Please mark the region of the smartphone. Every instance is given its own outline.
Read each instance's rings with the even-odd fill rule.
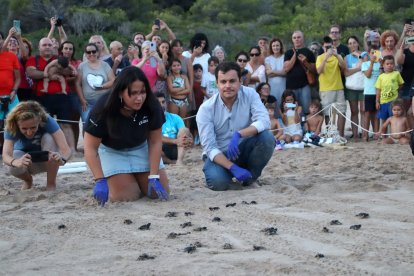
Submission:
[[[376,55],[376,60],[378,61],[382,59],[381,52],[379,50],[375,50],[374,53],[375,57]]]
[[[154,24],[155,25],[159,28],[157,29],[160,29],[160,19],[156,18],[158,19],[155,19]]]
[[[289,108],[295,108],[296,106],[296,104],[292,103],[286,103],[286,107]]]
[[[409,36],[411,37],[406,37],[405,39],[405,43],[408,44],[414,44],[414,36]]]
[[[62,26],[63,22],[63,16],[59,16],[61,15],[57,16],[56,17],[56,24],[55,24],[57,27]]]
[[[156,51],[156,46],[157,46],[156,42],[151,42],[150,47],[150,52],[152,52]]]
[[[200,40],[196,40],[194,43],[194,47],[198,48],[201,47],[202,41]]]
[[[405,24],[414,25],[414,19],[405,19],[404,23],[405,21]]]
[[[19,34],[20,32],[21,34],[20,20],[13,20],[13,26]]]
[[[31,156],[31,161],[34,163],[41,162],[45,162],[49,160],[49,152],[47,151],[28,151],[30,152],[26,152]]]

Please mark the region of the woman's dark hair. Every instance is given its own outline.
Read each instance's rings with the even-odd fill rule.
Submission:
[[[352,35],[348,37],[346,41],[347,43],[347,45],[350,39],[354,39],[358,44],[358,49],[359,51],[360,44],[359,40],[356,36]]]
[[[249,55],[252,49],[256,49],[257,50],[259,55],[261,55],[261,50],[259,46],[252,46],[249,50]]]
[[[256,90],[259,94],[260,96],[261,94],[260,92],[264,85],[265,87],[265,85],[269,86],[270,89],[270,84],[266,82],[261,82],[256,88]]]
[[[274,53],[272,49],[272,44],[275,42],[279,42],[281,48],[280,49],[280,54],[284,54],[284,48],[282,40],[278,38],[274,38],[270,41],[269,46],[269,51],[272,56]]]
[[[202,52],[204,53],[208,53],[209,49],[209,44],[207,36],[203,33],[197,33],[191,38],[190,43],[190,48],[191,52],[193,50],[195,46],[197,41],[202,41],[204,40],[206,42]]]
[[[87,47],[91,46],[95,47],[95,49],[98,53],[99,51],[98,46],[94,43],[88,43],[84,48],[85,53],[87,48]]]
[[[73,48],[73,52],[71,58],[71,60],[75,60],[75,46],[73,42],[69,41],[64,41],[66,42],[63,42],[60,46],[58,50],[59,55],[63,55],[62,52],[63,49],[65,44],[71,44]]]
[[[157,111],[161,110],[159,102],[152,91],[148,80],[144,73],[140,68],[133,66],[129,66],[122,70],[115,80],[112,90],[111,90],[102,110],[97,111],[106,119],[109,135],[116,138],[120,137],[123,134],[118,130],[119,120],[123,118],[119,110],[124,106],[120,99],[121,95],[125,89],[128,89],[128,94],[131,95],[131,87],[133,82],[140,81],[144,83],[146,98],[141,108],[149,110],[151,116]]]
[[[248,62],[249,60],[249,55],[248,53],[244,51],[241,51],[237,53],[235,57],[236,62],[237,60],[239,57],[239,56],[243,55],[246,56]]]

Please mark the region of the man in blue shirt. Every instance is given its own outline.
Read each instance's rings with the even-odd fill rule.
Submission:
[[[268,113],[255,90],[241,85],[241,71],[239,65],[234,62],[222,62],[216,69],[215,74],[219,93],[214,95],[207,101],[202,104],[196,117],[201,143],[203,147],[203,158],[205,162],[203,170],[205,174],[207,186],[213,190],[227,190],[234,178],[245,186],[249,185],[257,179],[273,154],[276,141],[270,131],[270,121]]]
[[[104,60],[106,62],[110,65],[115,76],[119,74],[124,68],[129,66],[131,65],[130,63],[127,55],[123,55],[123,45],[118,41],[112,41],[110,44],[110,48],[111,56]]]
[[[167,112],[166,109],[166,103],[165,96],[161,91],[155,94],[160,104],[164,111],[166,121],[162,126],[162,140],[163,144],[162,149],[162,156],[164,164],[173,164],[175,159],[177,165],[184,165],[183,160],[187,149],[191,148],[193,145],[193,138],[189,129],[185,127],[184,121],[179,115]]]

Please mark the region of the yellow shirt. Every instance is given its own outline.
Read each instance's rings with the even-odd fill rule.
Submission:
[[[344,88],[342,81],[340,68],[338,59],[334,56],[330,56],[326,62],[323,71],[319,76],[319,82],[320,92],[332,91],[337,90],[343,90]],[[318,68],[322,62],[325,56],[325,53],[318,56],[316,62],[316,68]]]
[[[376,88],[381,90],[380,95],[380,104],[384,104],[395,100],[398,96],[398,94],[399,86],[403,84],[404,82],[400,74],[400,72],[396,71],[392,71],[394,72],[380,74],[376,82],[375,87]]]

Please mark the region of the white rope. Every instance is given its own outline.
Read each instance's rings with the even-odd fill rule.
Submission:
[[[380,132],[374,132],[366,129],[362,127],[362,126],[355,123],[351,120],[348,118],[334,106],[333,107],[337,113],[341,115],[349,122],[353,125],[364,131],[365,131],[371,134],[381,134]],[[409,133],[413,131],[413,129],[408,130],[403,132],[394,133],[382,134],[383,135],[391,136],[394,135],[398,135],[405,134]]]

